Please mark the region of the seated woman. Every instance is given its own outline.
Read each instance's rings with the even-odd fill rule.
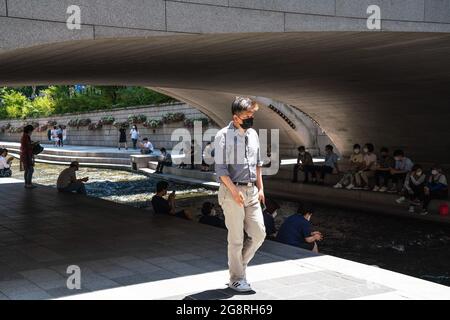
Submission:
[[[310,220],[314,211],[311,205],[303,205],[301,204],[298,209],[296,214],[294,214],[287,218],[281,226],[276,238],[278,242],[298,247],[318,253],[317,241],[321,241],[323,237],[321,233],[317,231],[311,232],[311,225]]]
[[[161,152],[155,173],[157,173],[162,174],[164,166],[172,166],[172,159],[171,155],[165,148],[161,148],[160,152]]]
[[[412,169],[406,176],[404,184],[403,193],[408,197],[410,201],[409,212],[414,213],[415,211],[415,206],[420,205],[424,198],[424,189],[426,182],[426,176],[423,172],[421,165],[415,164]],[[407,198],[402,197],[396,201],[400,203]]]
[[[216,212],[214,208],[214,204],[208,201],[203,203],[201,211],[202,215],[199,220],[200,223],[208,225],[225,229],[225,224],[224,220],[223,220],[216,215]]]
[[[7,158],[8,152],[8,150],[6,149],[0,149],[0,177],[11,177],[12,173],[11,168],[11,162],[13,161],[13,157],[11,157]]]
[[[363,155],[361,152],[361,147],[358,143],[353,146],[353,152],[349,159],[350,163],[350,167],[339,182],[333,188],[343,188],[345,185],[348,190],[354,189],[355,185],[355,177],[356,173],[360,171],[363,167]]]
[[[424,188],[424,195],[423,208],[421,214],[424,215],[428,214],[428,206],[432,199],[439,199],[443,200],[448,198],[448,186],[447,179],[440,166],[438,165],[434,165],[431,172],[431,176],[429,177],[425,187]]]

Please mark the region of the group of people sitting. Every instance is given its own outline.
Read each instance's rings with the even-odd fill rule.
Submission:
[[[414,213],[417,206],[422,206],[421,215],[428,215],[428,205],[432,199],[446,199],[448,195],[448,188],[447,179],[440,165],[434,165],[427,175],[421,165],[416,164],[404,154],[403,150],[395,150],[391,156],[387,147],[381,148],[378,157],[375,153],[375,149],[373,143],[367,143],[362,147],[358,144],[353,145],[353,152],[350,157],[348,170],[344,171],[341,179],[333,187],[338,189],[343,188],[350,190],[370,190],[377,192],[399,193],[403,196],[396,201],[401,204],[408,198],[410,202],[409,211]],[[309,183],[309,174],[315,182],[319,171],[322,184],[326,174],[335,173],[340,173],[338,166],[338,157],[333,151],[333,147],[329,145],[326,148],[325,163],[321,166],[314,165],[311,154],[307,152],[303,146],[298,148],[299,153],[293,174],[293,182],[297,182],[298,170],[304,171],[304,183]],[[374,186],[370,186],[370,179],[374,179]]]

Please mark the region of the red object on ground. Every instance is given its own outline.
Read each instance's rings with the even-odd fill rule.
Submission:
[[[448,203],[442,203],[439,207],[439,214],[442,216],[448,216],[449,214],[449,207]]]

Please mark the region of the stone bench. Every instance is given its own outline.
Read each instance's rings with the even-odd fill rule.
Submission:
[[[148,166],[149,161],[158,161],[158,155],[152,154],[139,154],[137,155],[131,155],[130,158],[131,169],[133,170],[137,170],[143,168],[147,168]]]

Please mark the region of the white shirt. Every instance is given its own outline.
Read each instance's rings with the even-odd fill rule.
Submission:
[[[10,168],[10,166],[7,162],[6,158],[2,156],[0,156],[0,170],[2,170],[6,168]]]
[[[151,150],[153,150],[153,146],[151,142],[149,141],[145,143],[143,143],[143,148]]]
[[[131,138],[137,140],[139,137],[139,131],[134,129],[131,129],[130,134],[131,134]]]

